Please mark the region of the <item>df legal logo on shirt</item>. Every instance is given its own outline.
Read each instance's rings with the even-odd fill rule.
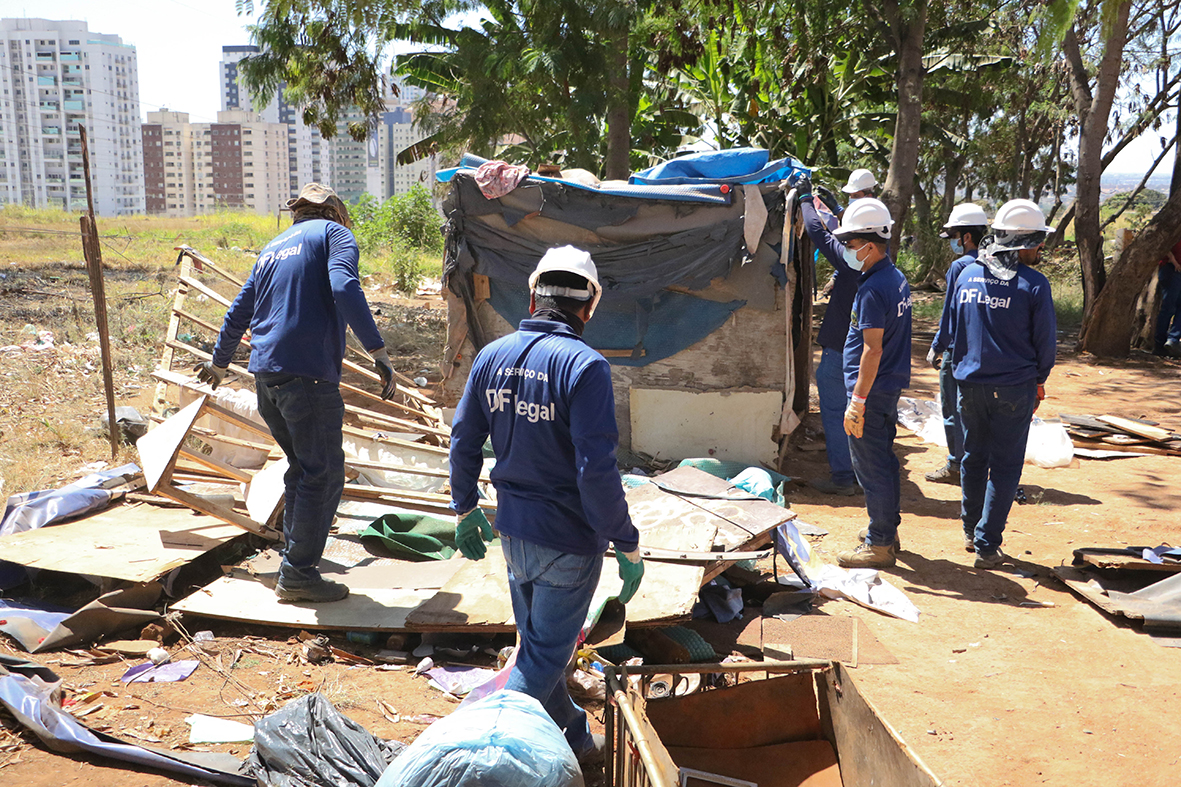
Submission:
[[[512,405],[513,397],[511,389],[503,388],[501,389],[486,389],[485,393],[488,403],[490,413],[507,412],[515,410],[515,415],[525,417],[531,424],[540,421],[554,421],[556,417],[556,403],[545,405],[520,400],[516,402],[515,409]]]

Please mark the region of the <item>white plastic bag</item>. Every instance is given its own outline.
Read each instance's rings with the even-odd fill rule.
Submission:
[[[1073,459],[1073,444],[1064,424],[1060,423],[1048,423],[1035,416],[1031,424],[1026,447],[1025,462],[1044,468],[1068,467]]]
[[[435,722],[401,753],[384,772],[375,787],[482,787],[487,784],[502,787],[583,787],[584,782],[576,757],[560,731],[538,701],[524,694],[512,691],[499,691],[480,701],[458,709],[449,716]]]

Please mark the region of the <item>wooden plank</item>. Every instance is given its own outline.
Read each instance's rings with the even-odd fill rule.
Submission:
[[[187,276],[181,275],[178,280],[183,284],[203,294],[212,300],[220,304],[228,309],[232,304],[230,300],[216,291],[191,276]]]
[[[357,438],[378,443],[390,447],[392,453],[400,449],[408,451],[433,454],[444,457],[450,457],[448,448],[419,443],[382,435],[376,432],[366,430],[351,426],[345,425],[342,429],[343,434]]]
[[[164,482],[175,461],[181,445],[193,424],[199,416],[205,403],[205,397],[201,396],[167,420],[137,440],[137,447],[144,472],[146,487],[149,492],[154,492]]]
[[[227,281],[240,289],[244,286],[244,282],[239,279],[190,246],[184,245],[174,247],[174,250],[181,251],[184,257],[191,259],[194,263],[191,263],[187,260],[183,261],[191,267],[195,262],[198,270],[207,267]]]
[[[237,526],[245,530],[270,539],[278,539],[282,534],[266,525],[258,523],[247,517],[242,515],[231,509],[217,504],[199,496],[170,485],[163,485],[157,490],[157,494],[170,498],[187,506],[192,509]]]
[[[193,512],[188,509],[166,508],[143,504],[117,506],[80,520],[12,535],[0,538],[0,552],[6,560],[28,567],[76,574],[81,573],[134,582],[150,581],[190,562],[211,549],[243,534],[239,528]]]
[[[256,624],[301,629],[361,631],[406,631],[406,616],[425,600],[437,594],[435,589],[410,590],[396,589],[354,588],[346,599],[327,603],[279,603],[273,591],[261,582],[240,578],[222,577],[171,606],[175,610],[210,618],[247,622]]]
[[[351,493],[352,499],[369,499],[402,500],[417,502],[437,504],[445,507],[449,505],[451,499],[450,495],[414,491],[396,488],[378,487],[356,484],[346,484],[345,491]],[[498,508],[495,502],[481,499],[477,504],[486,511],[494,511]]]
[[[244,483],[249,483],[253,477],[253,473],[233,466],[198,451],[187,448],[182,444],[179,450],[179,455],[204,466],[228,478]]]
[[[1105,554],[1108,550],[1088,548],[1073,549],[1073,561],[1076,566],[1087,564],[1104,569],[1144,571],[1166,573],[1166,574],[1181,573],[1181,563],[1168,561],[1160,563],[1153,563],[1140,556],[1126,553],[1120,554],[1114,550],[1110,550],[1114,554]],[[1130,547],[1141,551],[1150,547]]]
[[[611,358],[615,357],[622,358],[630,358],[636,355],[634,349],[596,349],[595,351],[606,358]],[[644,357],[648,354],[646,349],[641,348],[638,354],[639,357]]]
[[[1104,423],[1129,433],[1151,440],[1161,442],[1177,438],[1174,434],[1168,430],[1144,424],[1138,421],[1117,416],[1101,415],[1097,419]]]
[[[1166,456],[1181,456],[1181,451],[1164,448],[1154,445],[1149,444],[1133,445],[1124,445],[1104,443],[1099,443],[1104,446],[1104,450],[1140,454],[1148,454]],[[1081,447],[1089,447],[1087,442],[1082,442]],[[1090,447],[1096,445],[1096,443],[1089,443]]]
[[[751,500],[751,495],[734,487],[726,481],[692,467],[681,467],[652,479],[663,487],[669,497],[680,497],[666,490],[686,492],[681,499],[712,514],[722,520],[719,524],[718,543],[730,549],[749,548],[759,543],[767,543],[767,537],[779,525],[796,517],[794,512],[763,499]],[[745,498],[737,500],[720,499],[728,497]]]

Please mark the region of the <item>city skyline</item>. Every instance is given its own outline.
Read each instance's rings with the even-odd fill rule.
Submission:
[[[187,112],[194,122],[215,122],[221,106],[221,87],[218,78],[223,46],[251,44],[247,25],[253,23],[253,17],[236,15],[233,0],[219,0],[204,7],[178,0],[121,0],[117,3],[88,0],[46,0],[38,4],[0,0],[0,17],[41,18],[59,21],[86,21],[92,31],[120,36],[123,42],[136,47],[139,63],[141,121],[146,122],[146,112],[164,109]],[[1106,174],[1144,173],[1160,150],[1160,133],[1150,132],[1143,135],[1119,155]],[[1174,155],[1168,154],[1155,172],[1162,175],[1171,172]],[[161,33],[161,30],[184,31],[183,39]],[[1165,118],[1164,128],[1172,127],[1173,115]]]

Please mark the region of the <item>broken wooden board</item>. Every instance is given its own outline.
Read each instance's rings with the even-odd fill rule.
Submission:
[[[118,506],[81,520],[25,532],[0,538],[0,552],[6,560],[28,567],[76,574],[80,573],[135,582],[150,581],[190,562],[206,552],[243,534],[242,529],[184,509],[162,508],[143,504]]]
[[[653,484],[645,484],[627,491],[626,500],[633,525],[640,531],[640,548],[658,548],[699,552],[711,550],[718,532],[719,518],[709,512],[681,498],[668,494]]]
[[[1073,550],[1073,562],[1076,567],[1088,564],[1097,568],[1172,573],[1181,573],[1181,563],[1168,559],[1160,563],[1153,563],[1139,555],[1126,552],[1124,548],[1114,549],[1092,548],[1082,548]],[[1142,554],[1144,550],[1152,547],[1129,547],[1128,549],[1136,550]]]
[[[171,609],[205,617],[292,628],[358,631],[398,631],[406,629],[406,616],[426,599],[434,595],[437,590],[371,589],[355,589],[344,600],[322,603],[301,602],[293,603],[280,603],[273,590],[252,579],[222,577],[171,606]]]
[[[1133,435],[1139,436],[1153,441],[1162,442],[1178,437],[1168,430],[1155,426],[1148,425],[1140,421],[1117,416],[1101,415],[1096,419],[1105,424]]]
[[[689,466],[678,468],[654,478],[653,482],[669,497],[682,500],[717,517],[718,533],[715,545],[730,550],[747,549],[770,542],[772,531],[779,525],[796,517],[794,512],[762,498],[757,498],[725,481],[701,470]]]

